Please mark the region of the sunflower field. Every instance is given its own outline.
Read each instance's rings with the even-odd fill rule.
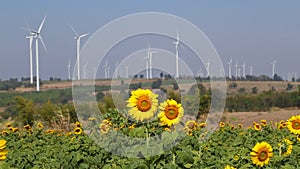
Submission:
[[[287,169],[300,168],[300,115],[290,117],[287,121],[275,122],[269,122],[263,119],[257,122],[253,122],[253,126],[245,127],[240,124],[236,126],[222,122],[218,123],[218,129],[212,131],[208,130],[206,122],[190,120],[182,124],[182,119],[184,115],[184,106],[171,99],[158,103],[157,96],[149,90],[138,89],[132,92],[127,102],[128,114],[132,119],[126,118],[117,109],[112,109],[98,117],[91,117],[85,121],[77,122],[72,125],[72,131],[68,132],[60,129],[46,128],[41,122],[37,122],[32,125],[26,125],[22,128],[18,128],[9,123],[2,130],[0,137],[0,169],[21,168],[27,169],[54,168],[87,168],[121,169],[125,168],[134,169],[148,169],[164,168],[168,169],[183,168],[198,168],[235,169],[259,168],[274,169],[278,168]],[[147,143],[145,147],[138,146],[136,141],[126,142],[125,137],[131,138],[140,138],[145,139]],[[148,144],[148,140],[154,137],[164,140],[155,145]],[[116,141],[110,138],[115,138],[120,145],[115,145]],[[117,137],[118,133],[124,137]]]

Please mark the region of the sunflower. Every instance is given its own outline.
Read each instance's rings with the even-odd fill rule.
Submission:
[[[37,126],[39,129],[43,129],[43,127],[44,127],[42,123],[38,123]]]
[[[96,118],[91,117],[87,120],[92,121],[96,120]]]
[[[190,121],[187,121],[185,125],[185,129],[192,130],[193,130],[197,127],[197,123],[193,120],[188,120]]]
[[[3,160],[7,159],[6,158],[6,154],[9,152],[6,150],[0,150],[0,161]]]
[[[158,117],[163,125],[171,126],[172,125],[177,124],[181,121],[180,120],[184,114],[184,110],[181,104],[176,102],[176,101],[172,99],[169,99],[164,102],[160,104],[159,109],[160,107],[160,113],[159,111]]]
[[[286,127],[286,123],[282,122],[284,123],[280,123],[278,126],[278,129],[281,130],[285,128]]]
[[[108,125],[112,125],[111,121],[107,119],[105,119],[101,122],[104,124]]]
[[[158,95],[153,93],[148,89],[138,89],[136,90],[131,92],[131,96],[130,97],[127,101],[128,102],[127,107],[131,108],[129,111],[129,115],[134,116],[132,117],[138,121],[140,121],[147,120],[153,117],[155,112],[157,111],[158,103],[158,98],[157,100]]]
[[[10,132],[8,130],[2,130],[2,135],[6,135]]]
[[[56,132],[56,130],[53,130],[49,129],[45,132],[48,134],[52,134]]]
[[[27,130],[31,130],[31,126],[28,124],[23,127]]]
[[[224,169],[237,169],[229,165],[226,165]]]
[[[0,150],[3,150],[6,146],[7,141],[5,140],[0,140]]]
[[[82,124],[81,123],[77,121],[75,124],[75,128],[81,128],[82,126]]]
[[[7,123],[6,126],[8,128],[12,127],[11,123]]]
[[[220,128],[221,128],[225,127],[225,123],[224,122],[220,122],[219,124]]]
[[[200,126],[198,127],[203,128],[206,126],[206,123],[204,122],[201,123],[196,126]]]
[[[109,126],[106,124],[103,123],[99,125],[100,131],[100,132],[105,134],[108,133],[109,129]]]
[[[80,127],[76,127],[74,130],[74,133],[78,135],[82,133],[82,129]]]
[[[270,159],[273,155],[273,150],[271,145],[266,142],[260,142],[262,143],[258,143],[252,148],[252,152],[250,154],[252,161],[252,162],[258,166],[262,167],[264,165],[268,164],[270,160]]]
[[[298,116],[292,116],[287,122],[287,127],[290,131],[292,133],[296,134],[300,134],[300,115],[296,115]]]
[[[267,126],[267,121],[263,119],[263,120],[260,121],[262,126]]]
[[[279,151],[282,156],[287,156],[291,154],[292,153],[293,145],[292,145],[293,143],[288,139],[283,139],[282,143],[279,143]]]
[[[242,124],[238,124],[238,127],[241,128],[244,126]]]
[[[261,125],[259,123],[255,123],[253,127],[254,127],[254,129],[258,131],[261,130]]]
[[[10,127],[9,129],[14,133],[20,130],[19,129],[19,128]]]

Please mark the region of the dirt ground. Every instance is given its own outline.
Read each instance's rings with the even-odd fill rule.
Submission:
[[[283,120],[285,121],[290,117],[293,115],[298,115],[300,114],[300,110],[298,109],[289,109],[285,110],[281,109],[276,109],[278,110],[274,110],[267,112],[233,112],[235,113],[228,112],[223,114],[222,121],[228,122],[232,124],[236,124],[236,125],[240,123],[243,124],[244,127],[252,126],[253,124],[253,122],[260,122],[261,119],[264,119],[268,121],[269,122],[273,121],[274,122],[280,122],[278,121]]]

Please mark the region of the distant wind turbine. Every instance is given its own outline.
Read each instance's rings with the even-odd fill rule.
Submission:
[[[33,39],[35,35],[35,33],[33,33],[26,19],[25,18],[25,22],[27,26],[28,27],[23,29],[30,32],[30,35],[25,37],[27,38],[25,39],[29,39],[29,48],[30,64],[30,82],[32,85],[33,81],[33,64],[32,60],[33,60],[32,56],[33,58],[32,54],[33,56],[32,51],[32,47]]]
[[[81,38],[85,37],[89,35],[89,33],[84,33],[86,34],[79,35],[74,28],[70,25],[69,25],[71,29],[75,35],[74,39],[76,40],[76,49],[77,53],[76,51],[77,55],[77,80],[80,80],[80,44]]]
[[[244,62],[242,66],[243,75],[242,75],[245,79],[246,75],[246,64]]]
[[[172,43],[175,45],[175,49],[176,63],[176,78],[179,78],[179,55],[178,48],[179,44],[183,49],[183,46],[181,44],[179,38],[179,34],[177,29],[177,32],[176,41]]]
[[[272,80],[274,78],[275,74],[275,67],[276,61],[275,59],[272,63],[271,61],[272,69]]]
[[[153,75],[152,74],[152,59],[153,53],[158,53],[155,51],[150,50],[149,57],[149,75],[150,77],[148,78],[152,79]]]
[[[251,66],[253,65],[249,66],[249,75],[252,76],[253,74],[253,66]]]
[[[236,62],[235,66],[234,64],[235,68],[235,76],[237,79],[238,75],[238,62]]]
[[[148,56],[144,57],[146,61],[146,79],[149,79],[149,64],[150,52],[150,48],[148,44],[148,48],[147,55]]]
[[[36,48],[35,46],[36,50],[36,91],[40,91],[39,76],[39,49],[38,51],[39,47],[39,40],[40,40],[46,52],[47,50],[47,49],[45,45],[41,35],[41,31],[43,27],[46,17],[47,16],[45,16],[42,21],[37,31],[33,30],[29,30],[31,34],[35,40],[36,44],[35,42]]]
[[[71,76],[70,72],[71,68],[70,59],[67,66],[68,70],[68,80],[71,80]]]
[[[231,78],[232,78],[231,68],[232,62],[232,57],[229,61],[228,63],[227,61],[228,67],[228,77]]]

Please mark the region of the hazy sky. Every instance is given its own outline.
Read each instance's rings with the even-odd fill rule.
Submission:
[[[76,61],[75,44],[74,36],[67,24],[72,24],[79,33],[84,33],[88,32],[92,34],[108,22],[123,16],[139,12],[160,12],[173,14],[190,21],[203,31],[213,43],[221,58],[224,64],[226,75],[228,70],[226,62],[232,57],[234,64],[237,60],[240,64],[244,62],[248,65],[253,65],[253,73],[271,75],[271,62],[275,59],[277,60],[276,69],[276,73],[285,78],[288,72],[295,72],[300,75],[299,65],[300,61],[300,1],[294,0],[287,1],[271,0],[262,0],[243,1],[239,0],[215,1],[208,0],[204,1],[193,0],[189,1],[166,0],[138,1],[117,1],[113,0],[107,1],[61,1],[57,0],[47,1],[35,1],[31,0],[21,1],[12,1],[7,0],[1,1],[0,10],[0,55],[1,59],[0,64],[0,79],[7,79],[11,77],[21,78],[22,77],[29,77],[29,45],[28,40],[24,37],[29,34],[21,28],[26,26],[24,19],[25,17],[28,21],[31,28],[36,29],[46,13],[47,17],[42,34],[43,38],[48,49],[46,54],[41,47],[40,60],[40,75],[42,79],[49,79],[50,76],[67,78],[67,68],[68,60],[71,60],[72,68]],[[88,38],[82,41],[83,44]]]

